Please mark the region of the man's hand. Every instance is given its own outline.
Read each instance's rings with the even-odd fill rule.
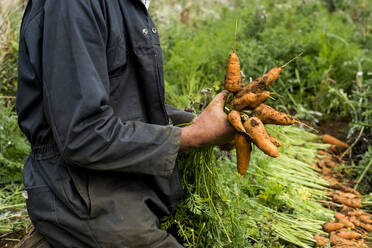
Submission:
[[[225,144],[233,139],[234,131],[233,127],[229,123],[226,115],[223,110],[226,98],[228,94],[228,91],[223,91],[215,96],[215,97],[207,107],[198,117],[194,119],[193,124],[187,127],[181,129],[180,151],[190,150],[191,149],[209,145],[220,145]]]

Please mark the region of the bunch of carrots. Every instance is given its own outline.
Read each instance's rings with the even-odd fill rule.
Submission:
[[[277,111],[264,103],[272,93],[266,90],[278,77],[283,68],[300,55],[297,56],[281,67],[274,68],[262,76],[245,86],[243,86],[240,68],[240,62],[235,50],[230,53],[227,64],[227,69],[224,86],[231,94],[230,101],[226,101],[230,106],[228,116],[229,121],[236,131],[234,142],[236,147],[237,159],[237,168],[240,175],[244,175],[248,169],[249,165],[252,148],[252,143],[254,144],[266,154],[272,157],[279,157],[278,147],[282,145],[278,140],[270,135],[266,130],[264,124],[289,125],[299,122],[291,116]]]

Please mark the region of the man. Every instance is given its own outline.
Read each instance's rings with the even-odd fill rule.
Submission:
[[[232,138],[233,132],[223,111],[225,93],[219,94],[199,117],[194,120],[192,125],[182,128],[169,125],[169,116],[175,123],[192,121],[193,116],[164,104],[163,63],[157,30],[147,11],[146,4],[138,0],[29,0],[21,26],[19,61],[19,83],[17,95],[17,109],[20,127],[32,144],[32,151],[25,164],[24,173],[24,182],[27,193],[27,206],[30,217],[37,230],[46,237],[52,247],[182,247],[172,235],[159,229],[159,217],[171,214],[182,197],[182,188],[175,162],[178,152],[203,146],[223,144]]]

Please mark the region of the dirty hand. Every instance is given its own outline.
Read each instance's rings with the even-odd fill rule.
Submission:
[[[220,145],[225,144],[233,139],[234,131],[232,127],[229,123],[226,115],[223,110],[226,98],[228,94],[228,91],[223,91],[215,96],[215,97],[207,107],[198,117],[194,119],[193,123],[189,126],[181,129],[180,151],[182,151],[209,145]]]

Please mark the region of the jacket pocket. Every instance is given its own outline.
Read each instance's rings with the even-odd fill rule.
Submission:
[[[47,226],[54,223],[57,223],[56,212],[56,200],[55,196],[48,186],[43,185],[41,186],[36,186],[25,188],[27,192],[27,198],[26,202],[28,213],[32,222],[40,231],[47,230]]]
[[[78,177],[76,177],[77,172],[73,171],[71,172],[68,164],[65,163],[59,155],[54,156],[54,157],[46,159],[40,159],[33,162],[34,174],[33,178],[42,177],[43,180],[57,200],[61,201],[63,204],[81,218],[86,218],[89,216],[90,200],[88,194],[88,183],[87,176],[83,173]]]

